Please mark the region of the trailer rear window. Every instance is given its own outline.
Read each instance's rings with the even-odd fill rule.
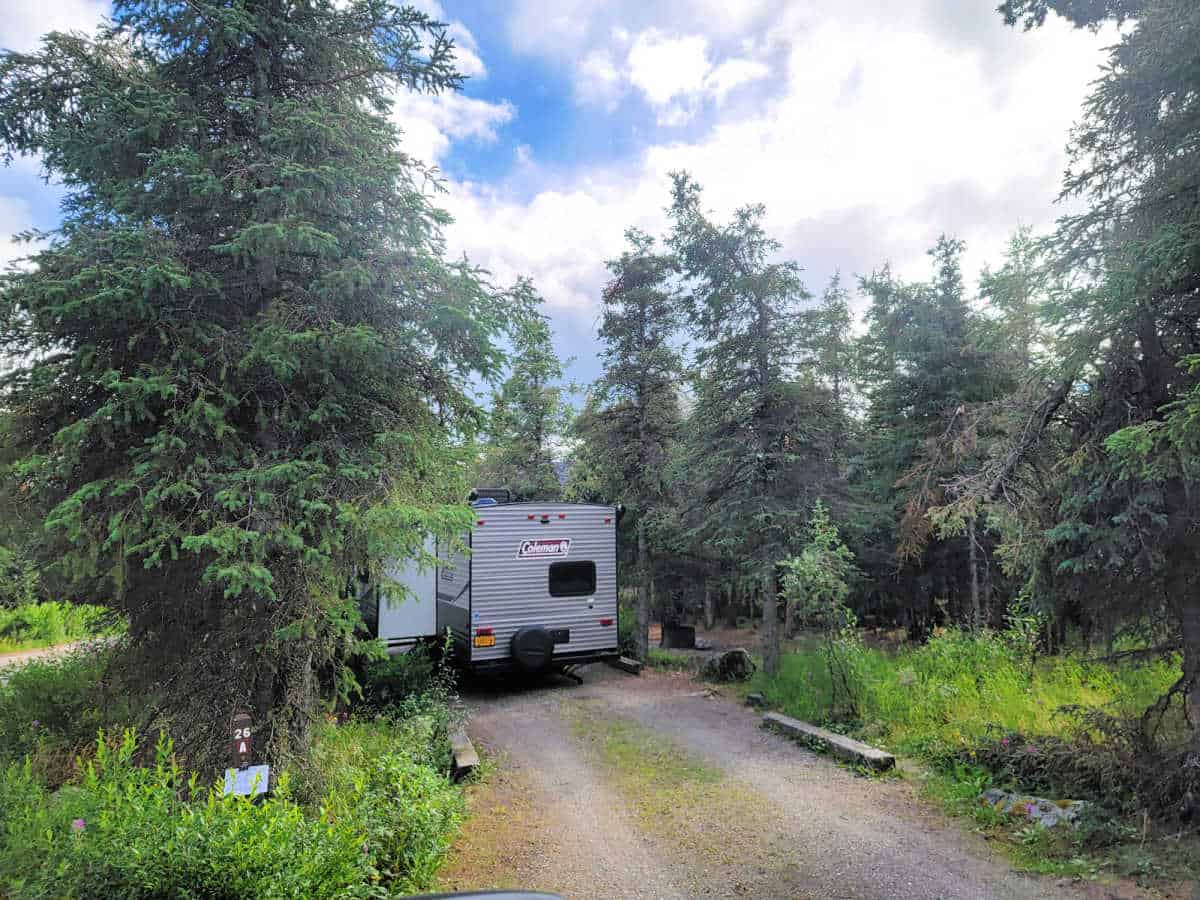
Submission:
[[[588,596],[595,593],[596,581],[596,570],[595,563],[591,561],[553,562],[549,567],[549,592],[552,597]]]

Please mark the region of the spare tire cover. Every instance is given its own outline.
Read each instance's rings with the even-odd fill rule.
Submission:
[[[526,626],[519,629],[514,635],[511,642],[511,652],[516,665],[523,671],[533,673],[542,671],[549,667],[553,657],[554,645],[552,638],[546,629],[540,626]]]

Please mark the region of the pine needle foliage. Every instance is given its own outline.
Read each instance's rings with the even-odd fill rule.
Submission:
[[[402,151],[390,101],[396,90],[453,91],[460,84],[445,28],[421,13],[380,0],[115,0],[112,19],[94,35],[51,33],[36,52],[0,55],[0,142],[8,154],[36,155],[67,190],[61,227],[38,237],[28,267],[8,274],[0,285],[1,347],[14,366],[2,378],[11,478],[27,501],[43,509],[46,541],[79,594],[106,597],[130,619],[130,651],[119,674],[146,702],[147,734],[165,726],[191,764],[215,765],[223,755],[229,717],[235,706],[251,709],[267,759],[301,752],[322,698],[351,687],[343,662],[355,649],[356,612],[346,585],[386,557],[413,554],[426,533],[459,525],[466,470],[458,439],[474,431],[476,413],[462,386],[473,373],[492,374],[502,359],[494,340],[505,311],[469,264],[446,262],[441,229],[449,219],[430,202],[431,172]]]

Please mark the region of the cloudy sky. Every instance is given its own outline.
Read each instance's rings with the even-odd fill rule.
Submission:
[[[533,278],[547,301],[561,353],[577,358],[569,374],[584,382],[597,372],[595,334],[604,260],[619,253],[627,226],[662,231],[670,170],[689,169],[705,187],[707,202],[718,216],[752,201],[767,204],[769,228],[805,270],[809,289],[818,293],[833,272],[863,275],[887,261],[906,278],[926,275],[924,251],[944,231],[966,240],[968,276],[998,257],[1008,234],[1020,223],[1043,229],[1052,224],[1070,127],[1115,35],[1075,31],[1054,18],[1032,34],[1005,28],[989,0],[540,0],[423,0],[417,4],[450,24],[469,83],[459,96],[400,98],[395,112],[409,151],[439,165],[447,184],[443,203],[455,217],[449,242],[505,282],[523,273]],[[42,180],[35,161],[18,161],[0,173],[0,262],[17,252],[7,236],[25,228],[55,225],[60,194]],[[95,0],[3,0],[0,47],[28,50],[46,30],[92,29],[108,8]]]

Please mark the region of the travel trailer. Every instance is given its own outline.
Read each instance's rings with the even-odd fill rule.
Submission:
[[[460,542],[426,546],[439,565],[422,568],[414,562],[387,570],[390,577],[407,588],[404,599],[389,598],[386,589],[373,591],[374,609],[368,611],[390,653],[404,652],[419,641],[450,634],[458,661],[469,670],[513,669],[532,674],[618,657],[617,547],[616,536],[620,506],[554,502],[497,502],[493,496],[473,501],[474,525]]]

